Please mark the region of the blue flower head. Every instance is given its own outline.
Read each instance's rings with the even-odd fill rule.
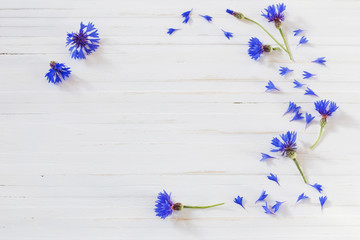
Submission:
[[[298,29],[293,31],[294,32],[294,36],[296,36],[300,34],[300,33],[304,31],[302,29]]]
[[[289,105],[287,110],[286,111],[283,115],[285,115],[289,113],[293,113],[299,111],[301,107],[296,105],[294,102],[289,101]]]
[[[306,126],[304,127],[307,127],[310,122],[316,117],[314,116],[313,116],[309,113],[306,112],[305,114]]]
[[[332,116],[332,115],[339,107],[335,104],[337,103],[327,100],[319,100],[314,103],[315,107],[315,110],[319,112],[321,115],[323,119],[327,119],[328,116]]]
[[[167,34],[172,35],[175,31],[182,30],[180,29],[179,29],[169,28]]]
[[[284,12],[286,8],[286,5],[283,3],[275,5],[269,5],[266,9],[265,7],[266,14],[262,13],[262,17],[263,15],[268,21],[269,22],[274,22],[276,27],[278,28],[281,27],[281,22],[285,20]]]
[[[48,72],[45,76],[47,79],[49,83],[54,83],[54,84],[62,82],[62,80],[64,80],[70,76],[71,72],[70,68],[68,67],[63,63],[58,63],[54,61],[51,61],[50,63],[50,67],[51,67]]]
[[[271,172],[269,176],[267,176],[268,179],[275,182],[280,186],[279,182],[278,181],[277,175],[275,175],[272,173]]]
[[[265,211],[266,214],[269,214],[274,215],[274,214],[269,208],[267,203],[266,201],[264,206],[262,206]]]
[[[323,211],[323,207],[325,203],[327,200],[327,196],[323,196],[319,197],[319,199],[321,206],[321,208]]]
[[[299,82],[300,81],[298,81],[294,79],[294,82],[293,82],[295,86],[293,87],[296,88],[300,88],[305,85],[307,85]]]
[[[308,79],[314,76],[316,76],[316,75],[306,71],[303,71],[303,79]]]
[[[285,75],[293,71],[295,71],[286,67],[280,67],[279,71],[280,73],[280,75]]]
[[[304,44],[308,43],[308,39],[304,36],[303,35],[299,41],[298,46],[302,44]]]
[[[262,44],[258,38],[253,37],[251,38],[250,39],[248,43],[249,45],[248,53],[252,59],[257,60],[261,55],[264,51],[263,45]]]
[[[282,204],[286,202],[284,202],[276,201],[276,204],[273,205],[272,208],[275,214],[277,212]]]
[[[323,186],[317,183],[313,184],[314,185],[309,184],[309,185],[316,189],[320,194],[323,190],[322,187]]]
[[[233,37],[233,33],[225,31],[222,29],[221,29],[223,32],[226,38],[229,38],[227,39],[231,40],[229,39]]]
[[[265,86],[266,88],[265,92],[266,90],[266,92],[273,91],[280,91],[273,83],[273,82],[269,80],[268,83],[269,84]]]
[[[259,202],[260,201],[264,201],[265,199],[268,195],[268,193],[267,195],[265,190],[263,190],[259,198],[258,197],[258,201],[257,199],[255,203]]]
[[[323,65],[325,65],[325,61],[326,63],[325,57],[322,57],[318,58],[315,60],[311,62],[317,63]]]
[[[305,91],[305,94],[303,95],[309,95],[318,97],[318,95],[312,90],[308,87],[307,88]]]
[[[183,22],[184,24],[188,23],[190,19],[190,15],[192,11],[192,9],[190,10],[185,12],[181,14],[184,19]]]
[[[274,157],[264,153],[260,153],[262,154],[262,158],[259,160],[262,161],[272,158],[276,158]]]
[[[86,26],[81,21],[80,26],[80,31],[77,33],[72,32],[67,34],[67,39],[66,46],[70,46],[69,50],[73,59],[85,59],[85,52],[87,56],[88,55],[96,51],[99,46],[99,42],[100,40],[98,32],[93,23],[89,22]]]
[[[280,152],[284,157],[284,155],[288,157],[295,154],[296,150],[296,143],[297,133],[294,131],[289,131],[285,134],[281,134],[280,137],[283,140],[281,140],[278,138],[277,137],[273,138],[271,144],[275,146],[276,148],[271,150],[271,152]]]
[[[156,201],[155,208],[156,216],[160,217],[160,218],[164,219],[173,213],[173,203],[171,199],[171,193],[169,194],[164,190],[162,190],[164,191],[159,193]]]
[[[310,198],[303,193],[301,194],[300,194],[296,202],[296,203],[302,200]]]
[[[210,22],[212,22],[212,17],[208,15],[199,15],[207,21]]]
[[[294,121],[303,119],[305,117],[303,117],[301,112],[297,111],[294,116],[290,121]]]
[[[234,200],[235,203],[239,205],[243,208],[245,209],[243,205],[243,197],[237,196]]]

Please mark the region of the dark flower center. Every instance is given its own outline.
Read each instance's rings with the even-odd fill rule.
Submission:
[[[73,38],[72,39],[77,46],[77,47],[81,46],[79,47],[84,47],[87,43],[88,38],[87,34],[86,34],[82,32],[78,33],[80,34],[75,33]]]

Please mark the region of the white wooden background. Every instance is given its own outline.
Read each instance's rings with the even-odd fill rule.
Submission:
[[[240,22],[225,12],[226,8],[239,10],[262,23],[278,37],[276,30],[260,16],[261,10],[273,1],[233,0],[216,1],[204,0],[151,0],[71,0],[52,1],[30,0],[0,0],[0,13],[0,238],[6,240],[165,239],[360,239],[360,173],[359,148],[360,94],[359,71],[360,38],[359,27],[360,2],[348,0],[301,0],[287,1],[286,20],[284,24],[296,62],[291,63],[285,54],[275,54],[255,63],[247,54],[247,40],[255,35],[267,44],[273,41],[254,25]],[[305,131],[303,122],[289,122],[289,117],[281,117],[291,99],[313,114],[313,97],[304,96],[302,90],[292,88],[293,77],[301,81],[301,70],[317,73],[318,77],[305,81],[321,97],[336,101],[341,109],[330,119],[322,142],[313,152],[307,149],[318,135],[318,119]],[[318,192],[303,183],[293,163],[289,160],[280,158],[264,163],[259,162],[261,152],[268,152],[271,138],[288,130],[298,130],[299,159],[310,182],[322,183],[329,199],[323,212],[319,208]],[[66,32],[78,31],[80,21],[94,21],[101,37],[101,48],[85,61],[71,60],[65,45]],[[185,210],[165,220],[155,217],[153,209],[157,193],[163,189],[172,192],[175,200],[187,204],[209,204],[226,201],[226,206],[205,210]],[[72,78],[60,85],[48,84],[44,77],[50,60],[64,62],[73,69]],[[253,204],[263,189],[268,191],[270,200],[288,201],[275,218],[264,214],[260,204]],[[290,33],[301,27],[310,41],[306,46],[296,47],[298,39]],[[278,94],[264,94],[264,85],[270,79],[283,91]],[[181,24],[180,13],[194,8],[193,21],[188,25]],[[294,73],[285,78],[278,74],[279,65],[295,69]],[[244,195],[246,211],[231,202],[236,195]],[[303,191],[312,199],[297,206],[293,205],[297,197]],[[269,171],[279,175],[281,187],[265,179]],[[323,56],[328,59],[326,68],[310,61]],[[235,33],[232,40],[227,40],[217,26]],[[208,14],[214,17],[214,24],[209,24],[196,14]],[[172,36],[165,35],[168,27],[183,28]]]

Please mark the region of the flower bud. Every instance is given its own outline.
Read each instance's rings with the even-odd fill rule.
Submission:
[[[183,205],[180,203],[176,203],[171,206],[172,210],[179,211],[183,209]]]

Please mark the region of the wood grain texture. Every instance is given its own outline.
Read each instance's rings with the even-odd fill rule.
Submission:
[[[226,8],[243,11],[273,31],[272,26],[260,17],[260,11],[272,1],[146,0],[68,0],[56,1],[34,0],[0,1],[0,240],[69,240],[210,239],[360,239],[360,165],[358,154],[358,137],[360,133],[360,91],[359,72],[360,36],[359,27],[360,2],[348,0],[287,0],[285,29],[295,60],[290,63],[284,53],[271,54],[256,62],[247,56],[247,40],[254,35],[269,44],[272,40],[255,26],[240,22],[224,12]],[[319,130],[319,117],[305,131],[303,122],[289,122],[289,116],[282,117],[289,100],[298,102],[304,110],[316,115],[313,105],[315,98],[303,95],[304,91],[292,88],[293,78],[300,80],[303,69],[317,74],[316,79],[304,80],[321,97],[336,101],[341,108],[329,121],[323,140],[314,151],[307,150],[316,138]],[[317,191],[303,184],[292,161],[280,158],[264,163],[259,162],[260,153],[269,151],[271,138],[288,130],[298,131],[298,158],[310,182],[322,183],[329,200],[322,213],[319,206]],[[85,61],[73,61],[65,47],[66,32],[78,30],[80,21],[94,21],[101,37],[101,47]],[[223,207],[205,210],[185,210],[163,221],[155,217],[153,210],[156,194],[163,189],[172,192],[175,199],[186,204],[208,204],[227,201]],[[73,70],[72,77],[61,85],[49,85],[44,78],[50,59],[67,63]],[[276,217],[265,215],[259,204],[253,204],[264,188],[269,192],[269,201],[288,201]],[[296,47],[298,39],[290,33],[301,27],[310,41],[306,46]],[[180,13],[193,8],[195,13],[189,26],[181,23]],[[263,86],[271,79],[282,91],[277,94],[266,94]],[[311,196],[310,202],[295,206],[295,201],[302,191]],[[246,211],[233,204],[232,199],[238,195],[244,195]],[[278,73],[279,66],[287,66],[295,70],[291,75],[282,78]],[[265,178],[269,171],[278,174],[281,188]],[[324,56],[328,59],[327,67],[313,64],[312,60]],[[208,14],[214,17],[214,24],[209,24],[197,14]],[[228,41],[218,27],[234,33],[234,38]],[[165,35],[168,27],[183,28],[172,36]]]

